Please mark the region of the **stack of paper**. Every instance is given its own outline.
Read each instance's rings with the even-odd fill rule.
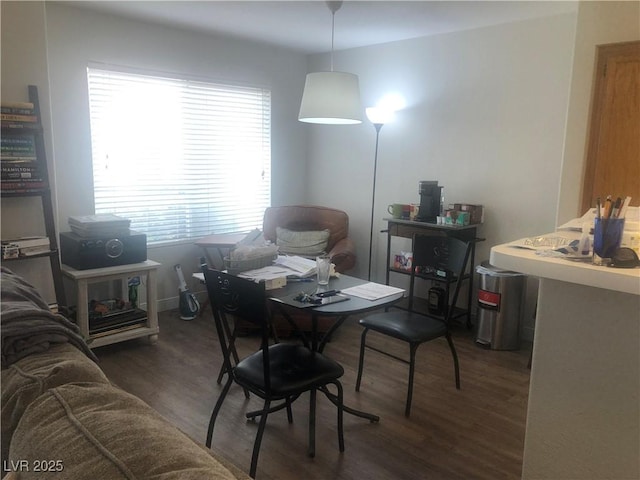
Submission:
[[[69,226],[73,232],[82,237],[86,238],[107,236],[128,235],[131,221],[128,219],[111,214],[99,214],[95,215],[73,216],[68,219]]]
[[[316,264],[315,260],[305,258],[298,256],[285,256],[279,255],[275,261],[275,265],[288,268],[288,276],[305,277],[313,276],[316,272]]]
[[[286,270],[277,266],[268,266],[261,268],[242,272],[237,274],[238,277],[249,279],[257,283],[264,282],[266,291],[279,288],[286,286]]]
[[[394,295],[399,295],[404,293],[404,289],[372,282],[371,282],[341,290],[341,293],[369,300],[377,300]]]

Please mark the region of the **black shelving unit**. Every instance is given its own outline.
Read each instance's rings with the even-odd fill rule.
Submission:
[[[37,197],[41,199],[43,221],[46,235],[49,241],[49,250],[38,254],[3,259],[2,263],[26,261],[37,258],[49,257],[52,279],[57,303],[59,307],[66,306],[66,302],[62,277],[56,230],[55,226],[53,206],[45,150],[37,86],[29,85],[28,90],[29,102],[34,105],[34,114],[37,120],[36,122],[25,122],[3,119],[0,123],[3,137],[19,137],[32,136],[34,140],[36,159],[42,181],[33,188],[27,186],[16,188],[7,189],[4,181],[2,182],[1,193],[2,198],[16,198]]]
[[[473,275],[475,264],[475,244],[485,239],[476,237],[478,225],[459,226],[455,225],[443,225],[424,222],[391,218],[383,219],[388,223],[387,234],[387,252],[386,283],[390,285],[390,273],[405,275],[411,275],[410,271],[392,267],[390,259],[391,251],[391,240],[392,236],[411,238],[416,234],[442,236],[449,236],[471,243],[471,250],[465,274],[456,281],[468,281],[468,289],[466,301],[463,308],[456,306],[452,318],[457,319],[466,316],[466,325],[469,329],[473,327],[471,319],[473,293]],[[427,274],[417,274],[416,277],[436,283],[442,280],[435,275]],[[427,312],[427,302],[423,301],[414,306],[415,310]],[[406,308],[402,301],[397,305],[401,308]]]

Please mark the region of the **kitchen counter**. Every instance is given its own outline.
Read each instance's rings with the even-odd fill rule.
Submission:
[[[522,479],[640,479],[640,269],[618,269],[538,255],[533,251],[504,244],[491,248],[490,264],[540,278],[523,461]]]

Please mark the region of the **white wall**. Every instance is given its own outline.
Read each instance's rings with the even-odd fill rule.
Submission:
[[[334,56],[336,70],[342,69],[359,74],[364,106],[372,106],[388,92],[400,92],[409,105],[397,114],[395,121],[383,127],[380,136],[375,214],[375,232],[385,229],[386,206],[391,203],[419,203],[418,181],[437,180],[444,186],[445,202],[483,204],[486,210],[485,221],[478,234],[487,240],[478,244],[477,261],[486,260],[491,246],[518,238],[554,230],[570,84],[576,20],[575,13],[552,17],[338,52]],[[309,184],[311,200],[344,208],[348,211],[359,257],[356,275],[367,275],[375,130],[366,120],[362,125],[345,127],[309,127]],[[374,245],[374,278],[383,281],[386,251],[386,234],[377,234]],[[311,69],[327,68],[327,55],[312,57]],[[525,314],[530,326],[536,297],[534,291],[530,296]]]
[[[359,75],[364,105],[374,105],[386,92],[400,92],[408,102],[408,107],[397,114],[396,120],[381,129],[378,163],[376,217],[382,229],[388,203],[419,202],[418,180],[438,180],[444,186],[445,202],[483,203],[486,209],[486,222],[480,231],[487,241],[479,245],[479,259],[486,259],[490,246],[520,237],[548,231],[554,228],[569,91],[576,18],[575,13],[553,17],[338,52],[334,56],[337,70],[344,68]],[[375,131],[369,122],[353,127],[309,127],[311,134],[308,150],[310,195],[312,200],[331,199],[332,204],[345,206],[356,228],[361,274],[366,267]],[[311,68],[321,68],[326,62],[326,55],[312,58]],[[331,182],[318,182],[322,176],[330,178]],[[382,274],[384,263],[381,256],[378,263]]]

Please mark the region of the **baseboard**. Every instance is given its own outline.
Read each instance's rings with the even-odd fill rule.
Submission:
[[[158,310],[159,312],[178,309],[179,307],[179,295],[158,300]],[[205,302],[206,296],[206,292],[196,292],[195,294],[196,298],[201,306]]]

